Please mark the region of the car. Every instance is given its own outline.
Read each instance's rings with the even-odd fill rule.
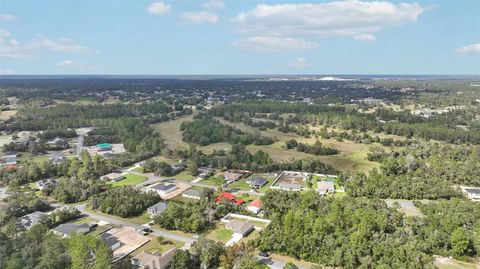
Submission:
[[[269,257],[270,255],[266,252],[259,252],[258,256],[265,257]]]
[[[91,231],[98,227],[98,224],[96,223],[92,224],[89,224],[89,227],[90,231]]]
[[[153,230],[149,228],[144,228],[142,231],[146,233],[153,233]]]
[[[197,235],[193,235],[192,238],[194,239],[198,239],[200,237]]]

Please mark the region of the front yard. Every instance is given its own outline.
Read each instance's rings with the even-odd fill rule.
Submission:
[[[112,188],[113,187],[117,187],[126,186],[136,185],[143,182],[147,180],[147,177],[135,174],[126,174],[124,177],[124,179],[116,182],[111,183]]]

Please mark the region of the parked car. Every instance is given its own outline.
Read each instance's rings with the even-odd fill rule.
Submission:
[[[97,225],[99,224],[95,223],[93,224],[89,224],[89,228],[91,232],[92,231],[99,226]]]
[[[143,232],[149,233],[153,233],[153,230],[149,228],[145,228],[144,227]]]
[[[265,257],[269,257],[270,255],[266,252],[259,252],[258,256]]]

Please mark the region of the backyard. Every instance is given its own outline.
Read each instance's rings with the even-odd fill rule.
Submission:
[[[113,187],[117,187],[126,186],[136,185],[143,182],[147,180],[147,177],[135,174],[126,174],[125,176],[124,174],[124,179],[116,182],[111,183],[112,188]]]

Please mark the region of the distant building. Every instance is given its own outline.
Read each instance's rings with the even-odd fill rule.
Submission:
[[[156,204],[151,206],[148,209],[147,207],[147,212],[153,217],[161,214],[167,210],[168,205],[166,202],[162,201]]]
[[[244,203],[244,200],[237,198],[231,193],[227,192],[224,192],[215,198],[215,202],[218,203],[219,203],[224,200],[227,200],[235,204],[239,205]]]
[[[41,190],[51,188],[55,188],[57,186],[58,182],[56,179],[49,178],[47,179],[42,179],[36,182],[36,186]]]
[[[88,224],[84,223],[85,224],[64,223],[59,225],[53,229],[53,232],[63,238],[73,234],[85,234],[89,232],[90,231],[90,227]]]
[[[117,237],[107,232],[100,235],[101,239],[104,241],[108,248],[112,251],[114,251],[118,249],[122,246],[123,246],[123,243],[119,241]]]
[[[33,226],[40,223],[41,218],[46,215],[45,213],[38,211],[31,213],[23,216],[19,219],[20,223],[25,229],[29,229]]]
[[[4,154],[4,158],[10,158],[8,157],[12,158],[16,158],[18,154],[16,151],[9,151]]]
[[[249,177],[248,179],[247,177],[246,183],[253,187],[254,188],[260,188],[267,184],[268,180],[262,177]]]
[[[192,199],[200,200],[201,198],[202,192],[198,190],[192,189],[190,189],[182,193],[182,197],[184,197]]]
[[[166,269],[171,262],[175,253],[176,253],[176,248],[173,248],[162,254],[157,252],[151,253],[143,251],[132,258],[131,261],[132,264],[141,268],[150,269]]]
[[[122,174],[118,173],[110,173],[101,177],[102,180],[111,181],[119,181],[125,178],[124,177]]]
[[[64,159],[64,157],[62,153],[60,152],[55,152],[51,154],[50,153],[49,157],[48,157],[51,162],[56,165],[59,164],[63,163]]]
[[[480,201],[480,188],[470,187],[464,187],[463,190],[467,198],[473,201]]]
[[[57,137],[51,140],[46,142],[47,145],[51,147],[60,148],[68,148],[69,146],[69,144],[67,140],[63,138]]]
[[[244,176],[244,173],[242,173],[234,171],[228,171],[224,172],[224,178],[227,184],[237,181],[240,179]]]
[[[330,193],[334,193],[335,191],[334,183],[331,181],[319,180],[321,181],[317,181],[317,189],[318,193],[324,195]]]
[[[249,211],[255,214],[258,214],[261,210],[262,204],[260,200],[256,199],[257,200],[254,200],[250,203],[248,204],[247,209]]]
[[[178,188],[175,184],[171,184],[159,183],[150,187],[150,190],[157,192],[157,194],[161,195],[161,196],[169,193],[174,191],[178,189]]]
[[[215,170],[213,168],[207,167],[199,167],[197,171],[199,172],[198,176],[202,178],[205,178],[213,174]]]
[[[234,234],[240,235],[243,237],[253,230],[255,226],[250,223],[242,221],[236,220],[231,220],[224,226],[228,229],[232,230]]]

